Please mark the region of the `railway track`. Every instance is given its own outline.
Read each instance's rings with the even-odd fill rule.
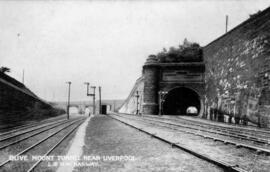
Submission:
[[[43,133],[47,131],[72,122],[75,122],[81,119],[76,119],[69,121],[67,120],[54,122],[47,125],[41,126],[37,128],[37,127],[32,128],[28,130],[22,131],[18,133],[14,134],[11,134],[5,137],[0,138],[0,150],[1,150],[5,148],[18,143],[27,139],[35,136],[39,134]],[[22,136],[24,137],[19,137]],[[23,136],[24,135],[26,136]]]
[[[190,124],[200,126],[209,129],[213,129],[219,131],[230,132],[237,133],[245,135],[246,134],[252,135],[257,137],[266,138],[270,139],[270,131],[268,130],[257,129],[255,128],[253,129],[242,126],[241,127],[239,126],[226,124],[226,126],[222,126],[214,124],[208,123],[207,124],[203,122],[197,121],[196,120],[184,119],[180,117],[174,118],[173,119],[164,117],[156,117],[149,115],[144,115],[144,117],[148,117],[150,118],[166,120],[170,121],[185,122],[186,124]]]
[[[204,132],[228,137],[237,139],[243,141],[248,141],[254,143],[252,144],[257,144],[263,148],[270,148],[270,135],[267,131],[255,130],[251,130],[249,129],[247,130],[239,128],[240,127],[235,128],[220,126],[216,125],[216,126],[212,124],[209,128],[207,124],[201,125],[201,123],[196,123],[196,121],[190,121],[186,122],[185,119],[174,119],[176,120],[169,119],[165,119],[147,116],[146,118],[151,120],[152,119],[158,120],[160,122],[168,121],[166,122],[172,125],[179,126],[190,129]],[[265,153],[269,153],[267,150]],[[252,149],[255,147],[251,147]]]
[[[46,127],[60,123],[66,122],[69,120],[58,120],[60,121],[51,122],[33,126],[18,130],[14,130],[0,134],[0,141],[6,140],[6,139],[25,134],[39,129],[46,128]]]
[[[62,120],[66,119],[67,118],[63,115],[60,116],[51,118],[42,120],[43,121],[34,121],[26,124],[14,126],[15,127],[8,127],[0,128],[0,136],[4,133],[11,132],[9,131],[21,130],[29,127],[33,127],[39,125],[43,123],[47,123],[55,121]]]
[[[39,122],[32,122],[28,124],[16,126],[17,127],[10,127],[4,130],[0,130],[0,137],[5,136],[3,135],[8,135],[17,131],[25,130],[30,128],[37,127],[39,126],[48,124],[53,123],[58,121],[62,121],[66,120],[66,117],[62,116],[60,117],[59,117],[51,119],[43,120]]]
[[[263,153],[270,154],[270,140],[268,139],[262,138],[262,136],[258,133],[249,133],[247,132],[245,133],[237,131],[226,131],[223,126],[221,130],[218,125],[211,129],[205,125],[204,126],[198,125],[197,125],[195,121],[192,123],[187,123],[183,120],[171,120],[164,119],[157,117],[153,117],[145,116],[147,117],[143,117],[143,118],[153,122],[154,125],[160,125],[160,123],[165,125],[164,127],[170,128],[175,127],[173,129],[206,138],[212,139],[216,141],[220,141],[225,143],[226,144],[232,144],[238,147],[243,147],[257,151],[259,153]],[[169,127],[165,126],[167,125],[171,126]],[[223,135],[223,138],[219,137]],[[133,116],[128,115],[131,117]],[[237,141],[234,140],[237,139]]]
[[[232,128],[236,128],[242,130],[240,129],[251,131],[257,131],[268,134],[270,133],[270,129],[268,128],[260,128],[256,126],[254,126],[248,125],[248,126],[236,124],[230,123],[216,122],[209,120],[205,119],[201,119],[201,121],[199,121],[198,122],[197,117],[189,117],[188,119],[184,117],[180,116],[177,116],[177,118],[186,120],[187,121],[193,122],[195,121],[199,123],[204,124],[215,125],[217,123],[223,125],[223,124],[227,127]],[[165,118],[169,119],[169,117],[167,116],[161,116],[161,118]],[[151,115],[144,115],[147,116],[153,116]]]
[[[4,144],[0,148],[1,153],[9,156],[5,157],[1,157],[1,159],[6,159],[0,163],[0,170],[6,171],[5,170],[9,171],[13,169],[16,171],[16,169],[21,168],[25,171],[32,171],[38,167],[41,162],[42,164],[43,158],[47,156],[66,140],[80,125],[84,122],[85,118],[75,118],[77,119],[68,120],[52,124],[51,126],[40,129],[34,130],[31,134],[24,136],[24,134],[5,139]],[[18,161],[15,159],[11,159],[10,156],[15,157],[20,157],[25,156],[29,157],[38,154],[40,158],[39,160],[23,161]],[[25,140],[28,141],[36,137],[38,137],[38,140],[24,147],[25,144],[18,145]],[[6,152],[10,151],[8,150],[12,150],[12,154]],[[16,137],[20,137],[17,140]]]
[[[195,151],[186,146],[182,145],[179,143],[175,143],[171,141],[170,140],[160,136],[155,133],[152,133],[144,129],[130,123],[125,120],[121,119],[121,118],[125,118],[119,115],[114,114],[112,115],[108,115],[112,118],[125,124],[142,132],[151,136],[152,137],[162,141],[172,146],[173,147],[183,150],[199,158],[217,166],[223,169],[224,171],[229,172],[247,172],[245,169],[241,168],[236,164],[227,163],[227,162],[215,159],[202,153]],[[146,120],[142,120],[146,123],[148,122]],[[120,120],[119,118],[120,117]]]

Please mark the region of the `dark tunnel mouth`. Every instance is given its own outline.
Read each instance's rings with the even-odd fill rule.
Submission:
[[[200,110],[201,108],[201,104],[199,95],[193,90],[189,88],[185,87],[180,87],[173,89],[170,91],[168,93],[165,97],[163,104],[163,114],[168,115],[199,115]],[[196,107],[198,112],[197,114],[187,114],[187,108],[191,107]]]

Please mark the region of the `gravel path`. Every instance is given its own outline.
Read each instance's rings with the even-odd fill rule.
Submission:
[[[71,157],[80,157],[82,153],[82,149],[84,145],[84,141],[86,130],[86,128],[91,118],[91,117],[87,119],[86,120],[82,125],[81,125],[77,131],[70,148],[66,155],[64,156]],[[71,165],[72,166],[60,166],[57,170],[57,172],[72,172],[74,168],[74,164],[76,163],[76,160],[67,160],[60,162],[66,164],[72,162]]]
[[[74,171],[118,171],[168,171],[188,171],[186,172],[195,171],[206,172],[219,171],[223,171],[215,166],[199,159],[178,149],[172,148],[167,144],[164,143],[123,124],[106,116],[98,115],[91,119],[87,128],[85,141],[85,145],[83,149],[83,154]]]

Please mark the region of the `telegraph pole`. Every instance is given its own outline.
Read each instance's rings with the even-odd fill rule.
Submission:
[[[24,69],[23,69],[22,82],[24,85]]]
[[[90,83],[88,82],[83,83],[87,85],[87,97],[89,93],[89,87]]]
[[[90,83],[88,82],[83,83],[87,85],[87,96],[89,96],[89,87]],[[89,115],[90,117],[90,113],[89,111]],[[90,102],[90,104],[91,104],[91,103]]]
[[[93,95],[92,93],[93,99],[93,114],[95,114],[96,107],[95,106],[95,92],[96,86],[92,86],[91,88],[93,88]]]
[[[102,108],[101,110],[102,107],[101,102],[101,86],[99,86],[99,114],[103,113],[102,112]]]
[[[93,114],[95,114],[95,89],[96,87],[95,86],[91,86],[92,89],[93,87],[93,94],[90,94],[89,91],[89,87],[90,83],[88,82],[83,83],[87,85],[87,96],[93,96]],[[90,117],[90,112],[89,115]]]
[[[69,119],[69,114],[70,100],[70,92],[71,82],[69,81],[65,83],[69,84],[68,85],[68,99],[67,112],[67,119]]]
[[[226,15],[226,20],[225,33],[227,33],[228,29],[228,15]]]
[[[140,92],[136,91],[136,96],[135,94],[136,100],[136,112],[137,116],[139,113],[139,109],[138,104],[139,106],[139,101],[138,100],[140,96],[139,97],[139,93]]]

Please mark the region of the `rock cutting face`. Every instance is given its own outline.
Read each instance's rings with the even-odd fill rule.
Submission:
[[[200,98],[198,94],[194,91],[191,89],[184,87],[179,87],[169,91],[165,98],[165,100],[163,104],[163,113],[166,115],[189,115],[191,114],[186,112],[188,112],[188,108],[192,107],[195,109],[197,109],[197,112],[199,112],[201,107],[200,106]],[[198,113],[192,113],[193,115]]]

